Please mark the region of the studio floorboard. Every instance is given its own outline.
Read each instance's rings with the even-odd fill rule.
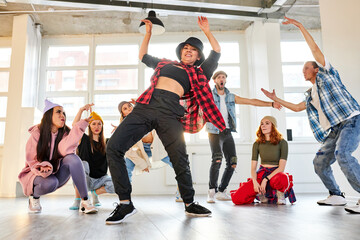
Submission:
[[[344,211],[344,207],[317,206],[316,201],[327,196],[311,194],[297,194],[297,204],[281,206],[266,204],[255,204],[239,206],[234,206],[232,202],[217,202],[213,204],[206,203],[206,196],[202,195],[196,197],[199,202],[210,209],[213,213],[212,217],[199,218],[187,217],[184,213],[183,203],[176,203],[173,196],[133,196],[133,202],[139,212],[121,224],[117,225],[105,225],[105,220],[114,208],[113,204],[116,200],[115,195],[100,196],[101,206],[98,214],[87,215],[68,209],[74,199],[69,196],[46,196],[41,198],[41,204],[44,210],[39,214],[27,214],[27,198],[0,198],[0,239],[113,239],[150,240],[211,239],[262,239],[290,239],[355,240],[360,240],[360,214],[350,214]],[[349,200],[348,204],[356,204]]]

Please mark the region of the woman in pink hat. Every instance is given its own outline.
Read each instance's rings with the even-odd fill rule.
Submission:
[[[87,118],[80,121],[71,129],[65,125],[66,116],[62,106],[53,103],[45,99],[45,104],[44,113],[40,124],[34,126],[29,129],[30,137],[26,145],[26,159],[25,166],[18,177],[23,188],[24,195],[29,196],[29,204],[28,208],[30,213],[40,213],[42,209],[40,202],[40,196],[50,193],[61,187],[72,177],[75,185],[79,191],[81,197],[80,212],[89,213],[96,213],[97,209],[92,204],[88,197],[84,169],[80,159],[75,153],[76,148],[91,118]]]

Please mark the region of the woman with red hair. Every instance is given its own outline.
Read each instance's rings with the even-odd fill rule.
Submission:
[[[285,198],[289,196],[289,201],[292,203],[296,201],[294,193],[292,189],[292,176],[284,172],[286,165],[288,153],[288,146],[287,142],[277,130],[277,123],[275,118],[271,116],[265,116],[261,121],[261,123],[257,132],[257,139],[253,145],[251,169],[251,176],[253,184],[253,188],[256,193],[258,193],[258,197],[262,203],[269,203],[286,204]],[[256,171],[258,162],[258,157],[260,154],[261,162],[260,168]]]

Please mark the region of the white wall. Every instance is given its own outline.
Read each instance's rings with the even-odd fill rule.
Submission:
[[[343,0],[340,5],[338,0],[320,0],[320,12],[322,29],[323,51],[334,67],[338,70],[344,84],[355,99],[360,103],[360,43],[360,16],[358,12],[360,8],[360,1],[356,0]],[[360,194],[354,190],[347,181],[340,169],[337,163],[334,166],[334,173],[338,183],[342,190],[348,195],[353,195],[359,197]],[[353,155],[359,160],[360,158],[360,150],[359,147]]]

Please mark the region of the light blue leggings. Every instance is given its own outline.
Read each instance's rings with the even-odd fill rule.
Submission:
[[[125,157],[125,161],[127,169],[128,175],[130,181],[131,183],[132,178],[132,174],[135,167],[135,165],[130,159],[126,158]],[[147,154],[149,158],[152,157],[151,147],[151,143],[143,143],[144,149]],[[160,160],[167,164],[172,168],[173,168],[173,166],[171,162],[170,163],[170,158],[167,156]]]

